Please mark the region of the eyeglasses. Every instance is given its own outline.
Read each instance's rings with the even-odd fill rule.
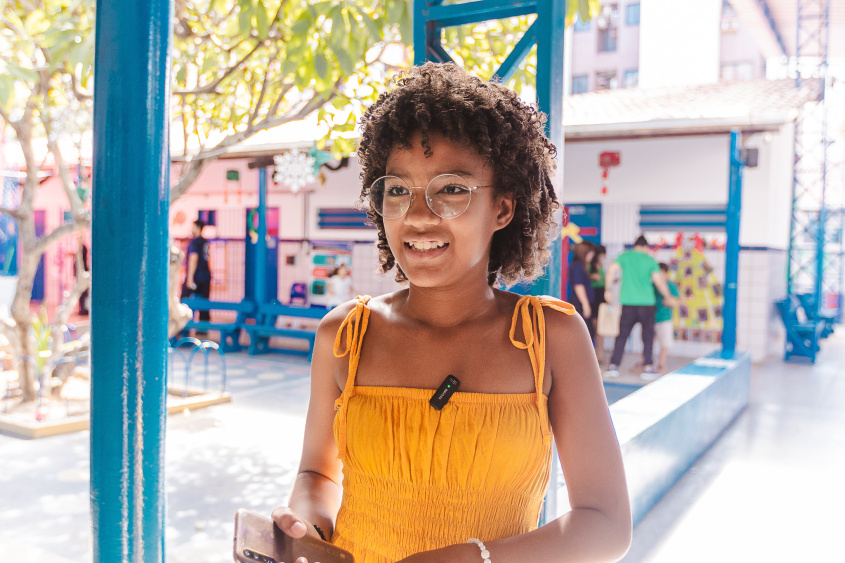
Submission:
[[[475,190],[494,186],[471,186],[460,176],[452,174],[444,174],[434,177],[425,188],[410,186],[402,179],[394,176],[384,176],[374,181],[368,193],[368,197],[371,208],[385,219],[396,219],[405,215],[413,202],[413,189],[425,189],[425,201],[431,211],[437,216],[447,219],[458,217],[468,209],[472,194]]]

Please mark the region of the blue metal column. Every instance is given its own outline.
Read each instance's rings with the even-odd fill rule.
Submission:
[[[164,562],[165,497],[164,492],[164,438],[166,417],[168,245],[169,175],[170,30],[172,14],[171,0],[152,0],[129,3],[117,0],[97,0],[93,145],[92,306],[92,359],[90,484],[94,562]]]
[[[558,181],[556,186],[558,199],[563,201],[564,130],[563,125],[564,71],[564,35],[567,4],[566,0],[537,0],[537,19],[535,23],[537,35],[537,73],[536,80],[537,100],[539,109],[547,115],[546,133],[558,151]],[[535,295],[549,295],[557,297],[563,297],[561,285],[561,269],[564,259],[562,255],[562,241],[560,235],[552,242],[552,256],[543,276],[534,282],[530,292]],[[562,226],[562,213],[558,220]]]
[[[266,195],[266,185],[267,171],[265,167],[258,168],[259,184],[259,197],[258,212],[259,222],[257,232],[256,257],[255,286],[255,296],[256,304],[267,303],[267,277],[266,273],[267,265],[267,238]]]
[[[440,33],[442,28],[537,13],[537,18],[494,75],[505,81],[510,77],[535,43],[537,46],[537,71],[536,86],[539,109],[548,115],[547,134],[558,150],[559,178],[562,178],[563,152],[564,35],[567,0],[481,0],[445,5],[442,0],[414,0],[414,62],[418,65],[428,60],[436,62],[454,62],[442,46]],[[552,255],[545,274],[530,286],[516,287],[517,291],[540,295],[561,296],[561,240],[559,236],[552,244]],[[558,181],[558,189],[563,188]],[[557,196],[562,200],[562,192]]]
[[[726,254],[723,317],[722,347],[724,353],[732,356],[736,348],[737,304],[738,265],[740,245],[739,241],[742,188],[742,175],[744,164],[741,156],[740,143],[740,131],[733,129],[730,136],[730,163],[729,190],[726,221]]]

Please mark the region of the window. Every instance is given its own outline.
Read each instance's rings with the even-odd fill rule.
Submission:
[[[618,34],[618,10],[616,4],[609,4],[602,7],[600,14],[596,17],[596,21],[599,32],[598,35],[598,52],[609,52],[616,51],[616,46]]]
[[[749,62],[726,64],[721,66],[721,80],[725,81],[740,80],[749,80],[753,78],[753,65]]]
[[[575,20],[573,26],[575,32],[583,32],[591,30],[591,19],[586,22],[581,22],[580,15],[576,15]]]
[[[596,77],[596,90],[601,90],[616,89],[618,86],[617,74],[615,70],[613,71],[597,72]]]
[[[626,70],[624,74],[624,88],[636,88],[638,85],[638,68],[633,70]]]
[[[631,26],[635,26],[640,24],[640,3],[633,3],[626,6],[626,25]]]
[[[586,93],[589,88],[588,79],[588,75],[582,75],[578,76],[572,76],[571,93],[574,94],[579,94]]]

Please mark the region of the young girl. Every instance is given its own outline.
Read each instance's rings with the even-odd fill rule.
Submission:
[[[362,196],[377,230],[382,271],[396,270],[396,279],[407,283],[409,288],[375,298],[360,297],[327,313],[318,330],[312,365],[312,385],[301,463],[289,505],[273,511],[274,520],[288,536],[321,535],[353,553],[357,563],[617,561],[626,553],[631,537],[631,516],[620,451],[611,422],[587,327],[570,305],[552,298],[525,297],[495,288],[539,276],[548,261],[550,239],[559,231],[552,214],[559,206],[552,188],[555,148],[543,134],[545,117],[504,87],[472,77],[454,65],[427,64],[412,70],[366,112],[358,152],[362,173]],[[537,524],[552,465],[552,447],[559,452],[572,510],[539,528]],[[439,411],[428,402],[449,374],[460,380],[460,388]]]

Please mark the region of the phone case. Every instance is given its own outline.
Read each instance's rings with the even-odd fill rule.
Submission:
[[[352,554],[331,544],[307,535],[298,539],[288,536],[281,531],[270,518],[246,509],[239,509],[235,516],[234,561],[238,563],[294,563],[298,557],[305,557],[309,563],[355,563]]]

